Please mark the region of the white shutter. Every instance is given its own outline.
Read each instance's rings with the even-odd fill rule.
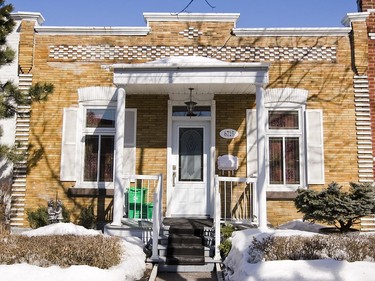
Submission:
[[[313,109],[309,110],[306,110],[306,131],[307,171],[307,176],[308,184],[325,184],[324,173],[324,158],[323,135],[323,117],[322,110],[318,109]]]
[[[248,109],[247,112],[247,118],[246,122],[247,130],[247,176],[249,177],[253,176],[257,174],[257,122],[256,109]]]
[[[63,122],[62,141],[61,159],[60,176],[60,181],[76,181],[76,169],[75,165],[76,161],[76,148],[77,114],[78,108],[64,108]]]

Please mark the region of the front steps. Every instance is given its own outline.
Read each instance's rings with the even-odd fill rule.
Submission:
[[[206,272],[214,270],[215,261],[212,259],[213,253],[213,241],[212,220],[208,219],[197,219],[175,218],[166,218],[163,222],[163,227],[159,241],[159,253],[160,259],[158,267],[158,271],[181,272],[198,272],[196,271]]]

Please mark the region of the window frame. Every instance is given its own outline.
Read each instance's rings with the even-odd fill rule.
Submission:
[[[301,187],[307,186],[306,185],[305,144],[305,127],[304,116],[305,106],[301,105],[291,104],[280,106],[280,104],[276,107],[269,104],[266,107],[267,114],[266,115],[267,122],[266,125],[266,157],[267,179],[266,179],[268,191],[294,191]],[[283,139],[283,148],[285,148],[285,138],[299,138],[299,168],[300,182],[297,184],[270,184],[270,168],[269,164],[270,158],[270,139],[277,137]],[[273,111],[285,111],[283,112],[298,111],[298,129],[271,129],[269,126],[269,112]],[[283,171],[283,179],[285,183],[285,150],[284,153],[283,164],[284,162]]]
[[[85,181],[84,176],[85,166],[85,150],[86,152],[85,142],[86,136],[99,136],[99,144],[102,136],[113,136],[115,142],[115,138],[116,131],[117,125],[116,119],[117,115],[116,104],[112,103],[105,105],[95,104],[89,103],[85,103],[80,105],[81,117],[82,123],[81,121],[82,127],[80,131],[80,135],[81,141],[79,146],[80,148],[79,155],[80,159],[79,172],[79,186],[86,188],[114,188],[114,172],[115,163],[113,163],[113,179],[111,182],[99,181],[99,170],[98,172],[97,181]],[[87,127],[87,111],[91,109],[107,109],[114,110],[115,123],[113,128],[103,127]],[[100,159],[100,154],[98,154],[98,158]],[[113,153],[116,153],[114,148]],[[116,146],[114,142],[114,147]],[[114,160],[114,154],[113,157]]]

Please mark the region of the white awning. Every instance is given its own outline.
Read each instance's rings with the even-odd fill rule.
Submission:
[[[255,85],[263,86],[269,83],[268,75],[269,63],[249,63],[225,62],[210,58],[190,56],[183,56],[181,57],[171,57],[165,58],[151,62],[136,64],[117,64],[113,65],[114,73],[114,84],[118,87],[124,87],[127,94],[169,94],[188,93],[190,88],[194,88],[198,93],[213,94],[255,94]]]

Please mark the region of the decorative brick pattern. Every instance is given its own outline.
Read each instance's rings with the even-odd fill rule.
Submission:
[[[358,155],[359,182],[373,182],[373,165],[372,148],[371,127],[370,104],[369,95],[368,76],[354,76],[354,90],[355,96],[356,116],[357,139]]]
[[[200,31],[199,30],[194,28],[195,27],[189,27],[189,28],[184,30],[178,33],[181,35],[190,39],[193,39],[198,37],[204,33]]]
[[[112,60],[121,61],[146,60],[150,61],[164,57],[177,56],[200,56],[213,58],[224,61],[241,61],[245,62],[274,61],[287,61],[294,62],[299,61],[336,62],[336,46],[308,47],[243,47],[201,46],[122,46],[98,45],[59,45],[49,47],[49,59],[60,61],[93,61]]]
[[[22,226],[24,225],[25,205],[26,181],[27,169],[27,160],[15,163],[14,162],[13,175],[13,179],[11,201],[11,214],[10,223],[12,227]],[[16,125],[15,140],[18,145],[18,150],[21,154],[28,150],[29,143],[30,125],[30,106],[18,106],[17,110],[16,119]],[[32,84],[32,74],[19,74],[19,90],[27,91]]]

